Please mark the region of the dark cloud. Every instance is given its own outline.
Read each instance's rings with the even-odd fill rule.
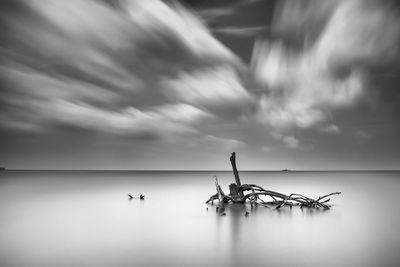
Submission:
[[[87,151],[88,156],[99,150],[118,152],[133,149],[127,155],[139,160],[155,154],[167,157],[170,150],[184,156],[194,151],[203,156],[238,149],[252,160],[262,164],[262,156],[275,156],[271,162],[277,163],[298,155],[306,159],[321,154],[330,157],[328,150],[343,142],[355,154],[360,146],[384,138],[393,139],[400,127],[395,122],[400,113],[398,106],[399,48],[399,14],[394,2],[378,1],[220,1],[166,1],[152,0],[112,1],[104,0],[82,1],[75,0],[65,1],[18,0],[1,2],[0,20],[4,30],[0,38],[0,128],[3,142],[19,147],[13,155],[32,155],[35,150],[54,155],[58,147],[67,150],[72,161],[74,151],[69,146]],[[360,121],[364,114],[381,123],[384,117],[386,130],[379,131],[366,121]],[[3,157],[11,154],[12,145],[7,145]],[[397,153],[388,148],[393,159]],[[381,141],[387,148],[389,141]]]
[[[6,24],[8,37],[3,40],[1,54],[3,58],[1,72],[2,81],[6,86],[2,93],[2,99],[7,112],[2,115],[1,123],[3,127],[13,127],[21,130],[42,129],[49,124],[62,124],[117,134],[139,136],[151,134],[169,137],[176,134],[190,134],[199,132],[192,123],[202,118],[213,117],[208,112],[182,102],[180,98],[170,99],[159,84],[166,80],[177,78],[179,73],[221,64],[228,64],[233,71],[241,67],[241,62],[235,55],[211,36],[206,28],[198,18],[179,5],[171,7],[154,0],[145,3],[138,1],[122,2],[111,7],[100,2],[85,1],[55,2],[48,4],[41,1],[19,2],[8,7],[2,17]]]

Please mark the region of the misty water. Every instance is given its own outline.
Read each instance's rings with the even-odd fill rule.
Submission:
[[[228,192],[228,185],[235,180],[231,172],[147,172],[81,171],[6,171],[0,173],[0,266],[34,267],[57,266],[400,266],[400,172],[240,172],[242,183],[257,183],[265,188],[285,193],[297,192],[313,197],[341,190],[343,195],[334,196],[331,200],[334,205],[331,210],[290,208],[286,207],[279,211],[262,207],[251,209],[249,205],[232,205],[227,208],[225,217],[215,212],[215,207],[204,203],[210,195],[215,193],[213,175],[217,175],[224,190]],[[143,201],[138,199],[128,200],[128,193],[135,195],[145,194],[147,198]],[[246,210],[251,214],[247,217],[243,216]]]

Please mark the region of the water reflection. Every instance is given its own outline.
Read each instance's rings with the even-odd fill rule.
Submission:
[[[302,207],[304,208],[300,208],[301,212],[306,215],[308,216],[312,216],[325,214],[329,212],[330,210],[325,209],[321,208],[316,208]]]
[[[332,191],[346,191],[343,195],[331,199],[334,206],[331,210],[293,207],[284,207],[278,210],[257,206],[230,204],[225,207],[226,217],[215,211],[216,205],[208,205],[203,202],[215,191],[211,173],[71,173],[8,173],[0,176],[0,266],[133,266],[337,266],[394,266],[400,259],[398,252],[400,248],[400,211],[397,207],[400,185],[399,173],[390,174],[380,173],[378,177],[373,173],[332,175],[328,173],[292,173],[288,175],[269,173],[241,173],[244,181],[253,182],[283,193],[301,192],[312,197]],[[226,178],[219,174],[221,186],[226,188],[232,178],[227,173]],[[135,199],[129,200],[127,194],[134,196],[146,195],[145,200]],[[371,202],[370,195],[381,195],[379,202]],[[385,210],[380,206],[385,202]]]
[[[292,215],[292,209],[294,208],[287,207],[283,207],[279,209],[274,209],[275,213],[276,211],[278,215],[288,217],[286,218],[290,218]]]

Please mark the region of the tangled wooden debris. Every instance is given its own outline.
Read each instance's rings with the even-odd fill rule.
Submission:
[[[219,201],[219,207],[229,202],[236,203],[244,203],[248,200],[252,206],[258,204],[267,207],[275,207],[277,210],[284,206],[300,206],[300,208],[306,207],[311,208],[318,208],[329,209],[332,207],[328,203],[330,200],[329,196],[341,194],[341,192],[336,192],[325,195],[315,199],[300,194],[294,193],[288,195],[265,189],[260,186],[253,184],[241,184],[238,172],[236,166],[236,154],[233,152],[230,159],[234,174],[236,183],[232,183],[229,187],[230,194],[226,195],[219,184],[216,176],[214,176],[217,193],[211,196],[205,203],[213,203],[215,199]],[[271,201],[265,201],[260,197],[270,197]]]

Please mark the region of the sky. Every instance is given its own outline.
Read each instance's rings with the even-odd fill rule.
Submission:
[[[367,170],[400,169],[400,6],[396,1],[366,0],[321,1],[317,0],[282,1],[256,0],[188,0],[184,1],[130,0],[5,0],[0,3],[0,144],[0,165],[12,169],[122,169],[145,170],[229,170],[229,153],[236,151],[238,170],[278,170],[283,168],[302,170]]]

